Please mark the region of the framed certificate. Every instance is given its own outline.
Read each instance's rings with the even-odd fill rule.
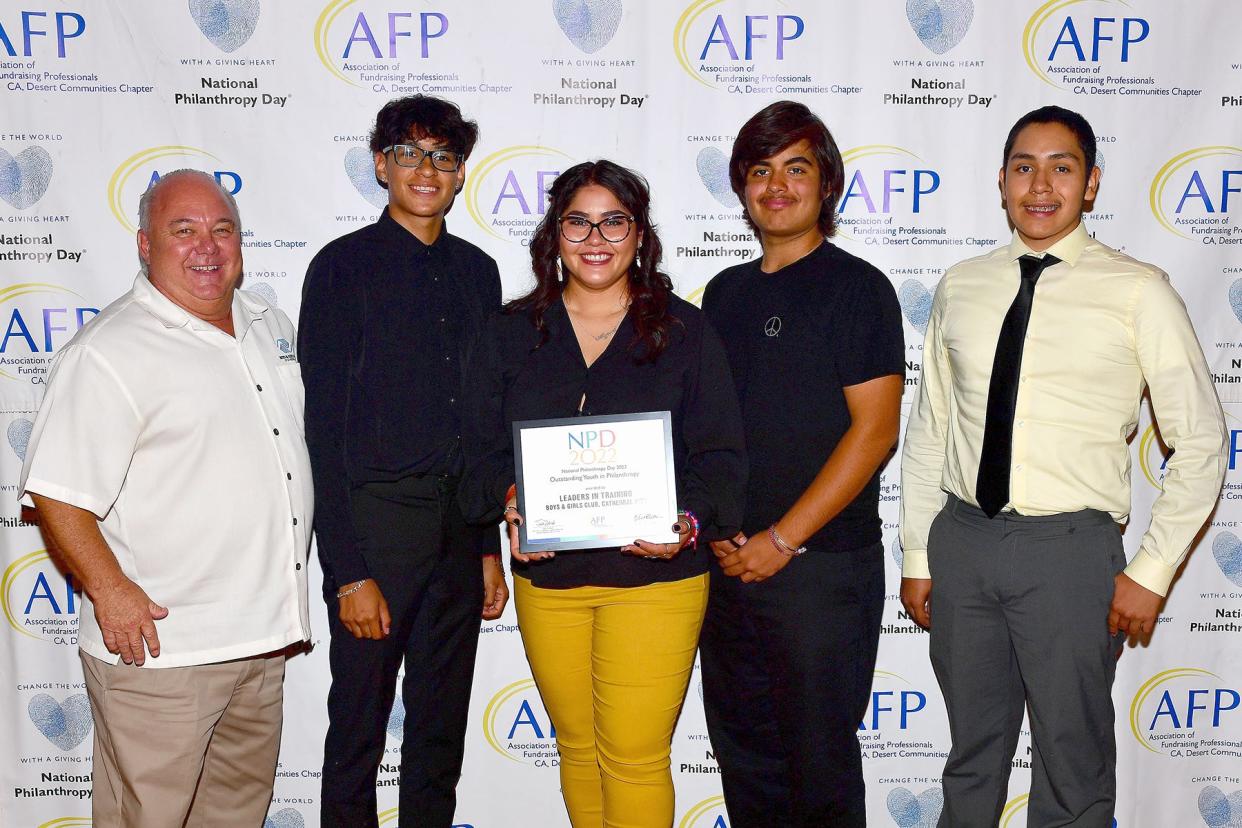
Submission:
[[[677,518],[675,470],[670,412],[664,411],[608,416],[591,416],[513,422],[518,508],[525,519],[520,527],[520,549],[525,552],[621,547],[639,539],[657,543],[675,542],[679,536],[671,529]]]

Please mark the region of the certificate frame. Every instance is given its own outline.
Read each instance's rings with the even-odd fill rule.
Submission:
[[[677,518],[676,473],[670,411],[647,412],[514,421],[512,427],[518,508],[524,519],[519,528],[519,549],[524,553],[550,551],[617,548],[641,539],[656,543],[676,542],[678,535],[671,529]],[[545,447],[563,434],[567,453],[575,441],[587,452],[585,433],[607,431],[626,436],[625,450],[637,439],[644,444],[637,470],[614,456],[614,463],[592,455],[592,462],[575,464],[584,479],[574,480],[563,455],[549,457]],[[564,492],[579,493],[571,497],[574,514],[561,521],[556,510],[565,505],[545,501]],[[618,493],[631,496],[610,501],[606,487],[629,482],[633,487]],[[595,496],[598,491],[603,505],[595,506],[586,498]],[[662,443],[657,447],[645,444],[657,435]],[[568,436],[578,431],[581,439],[574,441]],[[633,520],[627,519],[627,509],[632,513]]]

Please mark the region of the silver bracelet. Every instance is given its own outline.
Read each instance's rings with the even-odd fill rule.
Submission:
[[[336,594],[336,598],[340,599],[359,591],[369,579],[364,579],[359,581],[353,586],[348,589],[341,591]]]
[[[796,548],[787,543],[780,537],[775,528],[775,523],[768,527],[769,538],[778,549],[785,554],[792,557],[804,554],[808,550],[804,545]]]

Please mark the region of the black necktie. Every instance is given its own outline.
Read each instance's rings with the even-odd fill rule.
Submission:
[[[1047,255],[1041,258],[1028,254],[1020,257],[1021,281],[1019,289],[1003,321],[996,348],[988,394],[984,435],[975,492],[980,507],[991,519],[1010,501],[1010,475],[1013,423],[1018,393],[1023,347],[1031,311],[1036,282],[1044,269],[1060,262],[1055,256]]]

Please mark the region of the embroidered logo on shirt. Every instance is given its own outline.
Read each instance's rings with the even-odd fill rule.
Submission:
[[[782,319],[778,316],[772,316],[765,322],[764,331],[767,337],[775,337],[779,335],[782,327]]]
[[[286,338],[278,338],[275,343],[278,349],[281,353],[279,359],[286,362],[296,362],[296,356],[293,352],[293,346]]]

